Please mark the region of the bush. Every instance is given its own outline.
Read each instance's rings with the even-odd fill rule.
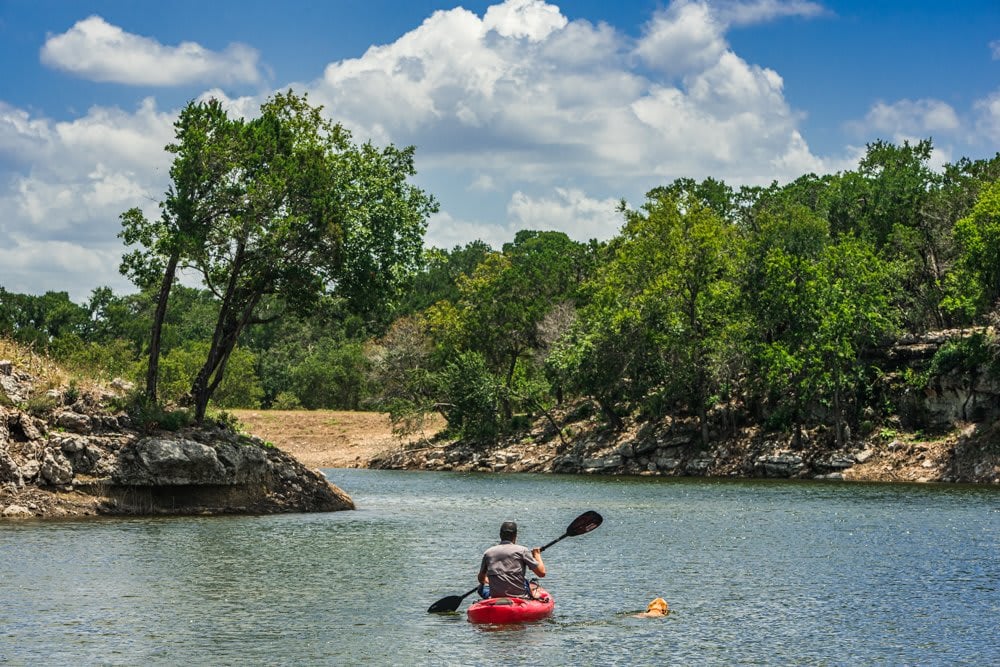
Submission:
[[[996,354],[994,347],[994,342],[985,333],[979,332],[962,339],[949,341],[939,348],[932,359],[924,377],[924,387],[932,378],[954,373],[971,376],[987,371],[995,374],[997,369]]]
[[[291,392],[285,391],[278,394],[275,398],[271,406],[272,409],[279,410],[296,410],[301,409],[302,405],[297,396]]]
[[[212,397],[212,405],[221,408],[258,408],[263,392],[255,371],[255,354],[243,348],[236,348],[232,353],[227,363],[224,379]],[[189,393],[194,379],[207,358],[210,343],[189,341],[179,348],[175,349],[160,359],[158,392],[161,398],[167,401],[185,401]]]
[[[125,409],[133,425],[136,429],[146,433],[150,433],[160,430],[175,431],[191,425],[194,421],[194,413],[187,409],[171,409],[159,403],[151,402],[141,393],[135,393],[129,396]]]
[[[302,406],[308,409],[339,409],[356,410],[365,396],[368,373],[368,363],[360,343],[339,343],[327,338],[292,370],[291,377],[293,390]]]
[[[484,358],[476,352],[463,352],[443,369],[438,377],[439,393],[447,404],[445,414],[450,432],[466,437],[493,437],[500,431],[501,423],[499,412],[502,386],[487,368]]]
[[[28,398],[23,410],[34,416],[40,418],[52,412],[57,406],[57,402],[55,398],[45,393],[38,393]]]

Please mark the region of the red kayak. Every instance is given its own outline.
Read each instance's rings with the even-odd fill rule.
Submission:
[[[554,608],[554,600],[544,588],[536,587],[534,599],[518,598],[490,598],[478,601],[470,606],[467,612],[468,620],[473,623],[509,624],[534,621],[542,619],[550,615]]]

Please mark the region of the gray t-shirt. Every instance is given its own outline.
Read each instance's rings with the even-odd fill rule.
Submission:
[[[487,549],[483,556],[480,570],[480,574],[487,574],[490,588],[490,597],[527,597],[525,573],[528,567],[536,568],[538,564],[527,547],[503,540],[501,543]]]

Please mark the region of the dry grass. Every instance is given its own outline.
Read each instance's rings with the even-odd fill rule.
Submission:
[[[8,339],[0,338],[0,360],[8,360],[13,362],[14,369],[31,375],[37,382],[36,388],[43,391],[68,384],[71,376],[66,370],[46,356],[38,353],[29,347]]]
[[[73,383],[80,390],[86,393],[95,392],[105,384],[90,373],[66,367],[56,362],[45,354],[38,352],[31,347],[0,336],[0,360],[7,360],[12,362],[15,371],[28,374],[32,379],[34,396],[41,395],[50,390],[64,388]]]
[[[443,418],[433,420],[424,432],[402,437],[394,435],[388,415],[383,413],[318,410],[313,411],[245,410],[231,410],[249,433],[273,443],[309,467],[365,467],[375,455],[424,439],[430,438],[444,426]]]

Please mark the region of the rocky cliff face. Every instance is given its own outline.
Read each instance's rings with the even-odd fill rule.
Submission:
[[[144,433],[134,428],[126,414],[111,412],[108,407],[117,394],[111,390],[80,391],[52,390],[40,397],[34,377],[0,360],[0,517],[65,516],[101,514],[162,514],[265,513],[342,510],[355,508],[350,497],[317,471],[308,469],[284,452],[257,439],[217,426],[192,427],[175,432]],[[33,403],[31,413],[21,407]]]

